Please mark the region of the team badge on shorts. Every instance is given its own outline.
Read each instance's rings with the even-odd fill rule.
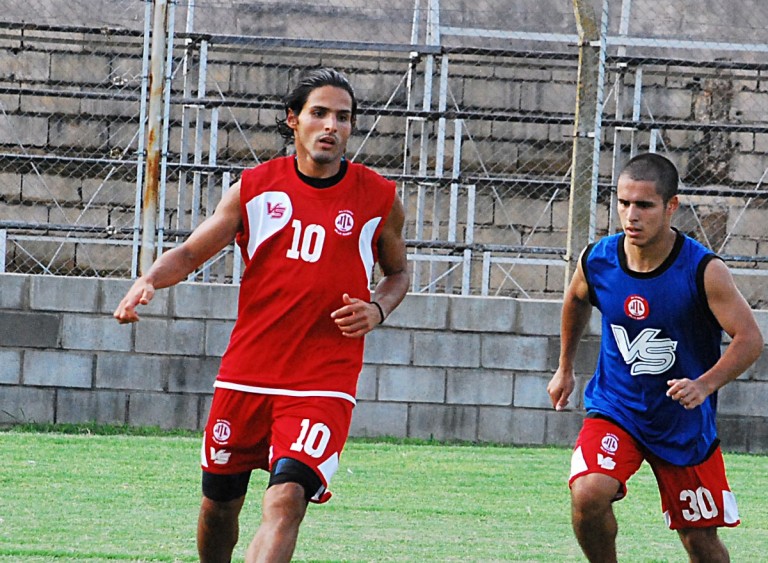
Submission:
[[[615,454],[618,449],[619,439],[617,436],[611,433],[607,433],[601,440],[601,449],[609,454]]]
[[[601,449],[608,455],[604,455],[598,451],[597,458],[598,465],[604,469],[612,471],[616,466],[616,462],[612,456],[615,454],[618,449],[619,440],[617,436],[611,433],[607,433],[601,440]]]
[[[212,437],[215,442],[219,444],[226,444],[231,436],[231,426],[228,420],[223,419],[219,419],[214,425],[212,431]]]

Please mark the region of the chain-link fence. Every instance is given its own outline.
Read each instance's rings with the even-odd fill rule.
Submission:
[[[673,1],[662,6],[650,0],[595,1],[413,0],[325,0],[312,3],[276,1],[10,0],[0,19],[0,257],[0,270],[65,275],[130,277],[138,273],[142,244],[156,254],[176,245],[213,210],[223,191],[244,169],[289,151],[275,129],[282,97],[301,68],[329,64],[347,73],[359,96],[359,119],[348,155],[397,181],[407,212],[406,234],[414,291],[559,299],[575,255],[587,242],[617,229],[613,188],[619,168],[636,152],[649,150],[668,155],[681,169],[683,204],[674,224],[722,255],[733,268],[738,283],[753,306],[764,307],[768,222],[761,220],[768,194],[763,185],[768,168],[768,62],[768,4],[757,3]],[[238,282],[241,263],[232,246],[195,273],[194,280]],[[147,172],[157,146],[157,176]],[[145,201],[157,191],[156,209]],[[153,38],[164,50],[153,51]]]

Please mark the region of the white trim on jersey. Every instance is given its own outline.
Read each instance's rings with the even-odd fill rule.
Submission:
[[[215,387],[256,394],[277,395],[297,397],[326,397],[339,398],[349,401],[356,406],[356,399],[352,396],[346,393],[338,391],[308,390],[304,391],[275,388],[261,387],[240,384],[216,380],[213,385]]]
[[[363,261],[365,272],[370,286],[374,260],[372,248],[372,242],[375,231],[381,221],[381,217],[374,217],[364,224],[360,232],[359,243],[359,249],[361,260]]]
[[[259,246],[269,238],[285,227],[291,219],[293,210],[290,198],[285,192],[270,191],[262,193],[248,201],[245,205],[249,230],[247,250],[248,257],[252,258]]]

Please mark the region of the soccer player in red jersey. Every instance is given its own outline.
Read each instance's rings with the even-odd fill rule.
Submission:
[[[355,120],[357,106],[354,91],[345,76],[328,68],[306,71],[285,99],[285,119],[279,123],[282,133],[294,143],[295,155],[277,158],[245,171],[222,198],[213,215],[204,221],[183,244],[162,255],[132,286],[113,314],[121,324],[139,321],[135,307],[149,303],[155,291],[178,283],[235,239],[246,262],[240,288],[237,319],[214,386],[214,394],[201,450],[203,496],[197,534],[199,556],[202,562],[229,562],[238,538],[238,519],[253,468],[270,472],[269,486],[263,496],[261,525],[247,550],[246,561],[289,561],[294,551],[300,525],[309,502],[323,503],[331,496],[328,488],[347,438],[363,354],[363,337],[385,319],[404,298],[409,285],[403,228],[404,210],[393,183],[363,165],[346,161],[344,154]],[[371,301],[371,275],[375,262],[383,272]]]

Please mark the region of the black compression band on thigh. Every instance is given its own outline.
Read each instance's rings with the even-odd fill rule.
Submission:
[[[202,491],[204,496],[214,501],[221,502],[227,502],[241,497],[246,494],[251,473],[251,471],[246,471],[241,473],[230,475],[223,475],[202,471]]]
[[[273,464],[269,481],[268,487],[278,484],[289,482],[297,483],[305,489],[305,498],[309,501],[314,495],[320,491],[323,486],[322,481],[316,473],[307,465],[295,459],[285,457],[279,459]]]

